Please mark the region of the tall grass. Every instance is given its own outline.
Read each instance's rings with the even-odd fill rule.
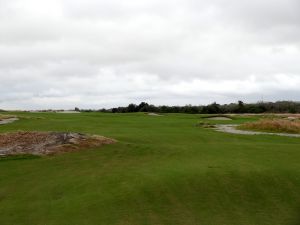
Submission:
[[[6,119],[12,118],[15,116],[9,115],[0,114],[0,121]]]
[[[300,121],[293,121],[282,119],[265,119],[255,122],[247,123],[243,124],[238,128],[249,130],[265,131],[272,132],[294,133],[300,133]]]

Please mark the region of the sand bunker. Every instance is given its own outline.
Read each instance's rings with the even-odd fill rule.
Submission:
[[[236,129],[238,125],[232,125],[234,124],[228,125],[229,124],[225,125],[223,124],[221,125],[215,125],[215,130],[222,132],[234,134],[251,135],[275,135],[279,136],[294,137],[300,137],[300,134],[296,134],[282,133],[272,133],[268,132],[250,131]]]
[[[49,155],[64,152],[69,152],[93,147],[97,147],[108,144],[112,144],[116,142],[115,140],[111,139],[102,136],[92,135],[94,136],[77,133],[50,132],[49,132],[19,132],[13,133],[0,134],[0,156],[15,155],[22,154],[45,155]]]
[[[77,111],[69,111],[65,110],[67,111],[57,111],[57,113],[68,114],[77,114],[81,112]]]
[[[146,115],[153,116],[162,116],[162,115],[155,113],[149,113]]]
[[[5,119],[0,119],[0,125],[8,124],[18,120],[18,118],[9,118]]]

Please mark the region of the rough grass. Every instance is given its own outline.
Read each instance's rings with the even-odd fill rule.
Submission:
[[[282,119],[265,119],[255,122],[247,123],[240,125],[239,128],[246,130],[264,131],[268,132],[287,133],[297,134],[300,133],[300,121],[294,121]]]
[[[63,154],[49,157],[14,159],[0,159],[0,225],[7,225],[173,225],[300,225],[300,150],[300,139],[295,138],[268,136],[247,136],[227,134],[195,126],[199,119],[200,115],[173,114],[160,117],[153,117],[142,114],[114,114],[92,113],[68,114],[43,113],[37,114],[17,113],[18,117],[26,116],[30,117],[0,127],[0,132],[12,132],[17,130],[32,131],[68,131],[103,135],[118,140],[116,144],[81,152]],[[230,122],[240,123],[252,120],[240,118]],[[227,121],[213,121],[217,123],[227,123]],[[34,119],[41,116],[45,119]]]
[[[0,114],[0,120],[9,119],[10,118],[14,118],[15,116],[10,115]]]

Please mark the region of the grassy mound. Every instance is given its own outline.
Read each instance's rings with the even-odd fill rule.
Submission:
[[[269,132],[286,133],[299,134],[300,132],[300,121],[295,121],[280,119],[264,119],[256,122],[246,123],[239,126],[240,129],[248,130],[263,131]]]

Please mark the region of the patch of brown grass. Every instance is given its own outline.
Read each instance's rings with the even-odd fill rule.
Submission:
[[[0,121],[6,119],[14,118],[16,116],[8,115],[0,114]]]
[[[300,133],[300,121],[298,120],[294,121],[282,119],[264,119],[256,122],[246,123],[239,126],[240,129],[249,130],[261,131],[287,133],[291,133],[296,134]]]

